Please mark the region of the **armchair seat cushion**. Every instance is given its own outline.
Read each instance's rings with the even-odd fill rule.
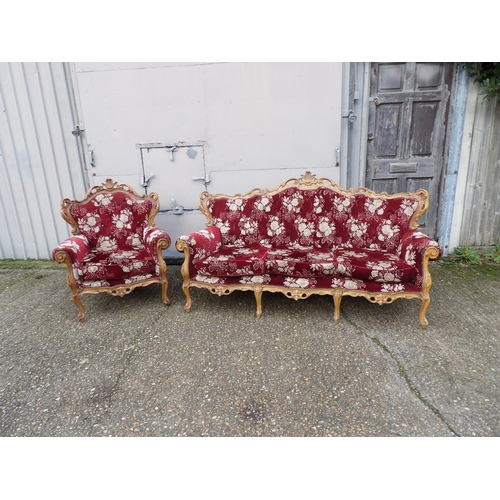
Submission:
[[[141,276],[155,273],[156,263],[154,258],[146,249],[129,249],[125,250],[118,250],[111,252],[102,252],[93,251],[89,252],[83,261],[75,266],[80,280],[84,281],[97,280],[123,279],[135,276]]]
[[[265,247],[259,246],[238,247],[233,245],[224,245],[217,251],[213,253],[208,257],[200,259],[195,262],[195,268],[200,275],[213,276],[235,276],[258,275],[265,273],[264,259],[269,249]]]
[[[411,282],[416,278],[417,270],[415,266],[411,266],[392,252],[379,249],[346,249],[339,248],[334,251],[335,266],[339,275],[361,280],[388,283],[394,283]]]
[[[331,251],[325,249],[309,248],[304,248],[300,249],[294,248],[289,249],[270,249],[267,254],[265,263],[266,267],[266,273],[273,275],[281,275],[295,277],[318,277],[336,275],[337,273],[335,269],[333,255]]]

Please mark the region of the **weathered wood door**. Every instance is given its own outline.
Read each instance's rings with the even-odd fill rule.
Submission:
[[[399,192],[414,191],[420,188],[426,189],[430,196],[430,206],[428,211],[419,221],[421,230],[433,238],[437,237],[441,182],[445,158],[445,148],[450,96],[453,77],[454,63],[435,62],[427,63],[406,62],[392,63],[379,63],[371,63],[369,116],[368,123],[366,181],[366,186],[378,192],[386,191],[391,194]]]

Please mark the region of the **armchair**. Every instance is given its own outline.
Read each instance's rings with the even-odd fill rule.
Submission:
[[[52,258],[59,263],[65,263],[67,267],[67,282],[70,287],[72,300],[79,309],[78,319],[83,322],[85,315],[80,296],[84,294],[93,294],[104,292],[116,296],[124,296],[137,287],[158,283],[162,285],[162,300],[167,306],[171,303],[167,296],[168,283],[167,276],[167,267],[162,255],[162,250],[169,248],[171,241],[170,236],[162,230],[154,226],[154,219],[160,207],[158,194],[151,193],[140,196],[130,185],[117,183],[108,178],[102,185],[91,187],[82,201],[63,199],[61,203],[61,216],[71,225],[73,236],[66,239],[52,251]]]

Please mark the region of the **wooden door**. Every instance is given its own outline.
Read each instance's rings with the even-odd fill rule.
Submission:
[[[445,148],[450,97],[454,68],[454,63],[433,62],[429,63],[402,62],[396,63],[379,63],[371,63],[369,116],[366,176],[366,186],[377,192],[385,191],[391,194],[399,192],[412,192],[424,187],[430,194],[430,206],[428,211],[419,221],[421,230],[433,238],[437,238],[441,182],[445,160]]]

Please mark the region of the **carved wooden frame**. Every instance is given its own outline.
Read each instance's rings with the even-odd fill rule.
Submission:
[[[181,270],[183,281],[182,289],[186,297],[185,311],[190,312],[192,305],[190,287],[207,289],[212,293],[220,296],[229,294],[236,290],[245,291],[253,291],[256,299],[256,315],[259,319],[262,314],[262,295],[263,291],[272,292],[279,292],[290,298],[297,300],[306,298],[314,294],[333,296],[334,306],[334,322],[338,324],[340,317],[340,305],[343,296],[364,297],[369,301],[380,305],[391,303],[400,298],[421,300],[419,320],[423,329],[429,324],[425,314],[431,301],[429,294],[432,283],[432,279],[428,267],[428,261],[439,258],[439,250],[435,247],[430,247],[425,251],[423,259],[423,283],[421,292],[370,292],[340,288],[317,288],[303,289],[257,283],[253,284],[212,284],[190,280],[189,273],[189,245],[184,240],[177,240],[176,247],[179,251],[184,252],[185,257]],[[209,201],[219,199],[249,198],[257,195],[271,196],[291,187],[295,187],[302,190],[312,190],[321,187],[325,187],[335,192],[348,196],[360,193],[372,198],[379,198],[388,199],[405,197],[417,200],[418,205],[410,221],[410,229],[418,229],[417,220],[429,209],[428,192],[424,189],[420,189],[413,193],[398,193],[391,195],[385,192],[377,193],[364,187],[345,189],[333,181],[327,178],[318,178],[308,170],[302,177],[289,179],[272,190],[256,188],[243,195],[238,194],[231,196],[220,194],[211,194],[205,191],[200,194],[199,208],[206,218],[206,226],[212,225],[213,219],[207,205]]]
[[[166,306],[170,305],[170,300],[167,295],[168,287],[167,266],[163,258],[162,251],[170,246],[170,241],[162,237],[156,244],[156,249],[159,266],[159,277],[151,278],[131,284],[124,284],[112,286],[100,286],[79,289],[73,273],[71,260],[67,252],[60,250],[54,254],[54,260],[59,263],[65,263],[67,268],[66,281],[71,290],[71,297],[79,311],[78,320],[85,321],[85,312],[79,296],[86,294],[94,294],[105,292],[111,295],[121,297],[132,292],[135,288],[157,283],[161,284],[162,290],[162,301]],[[90,187],[83,200],[71,200],[67,197],[61,201],[61,216],[72,228],[72,235],[80,234],[77,222],[70,213],[71,206],[84,204],[99,194],[108,194],[122,192],[138,200],[149,200],[153,204],[148,217],[147,227],[155,227],[154,219],[160,208],[159,198],[157,194],[153,192],[140,196],[129,184],[119,184],[108,178],[102,185]]]

